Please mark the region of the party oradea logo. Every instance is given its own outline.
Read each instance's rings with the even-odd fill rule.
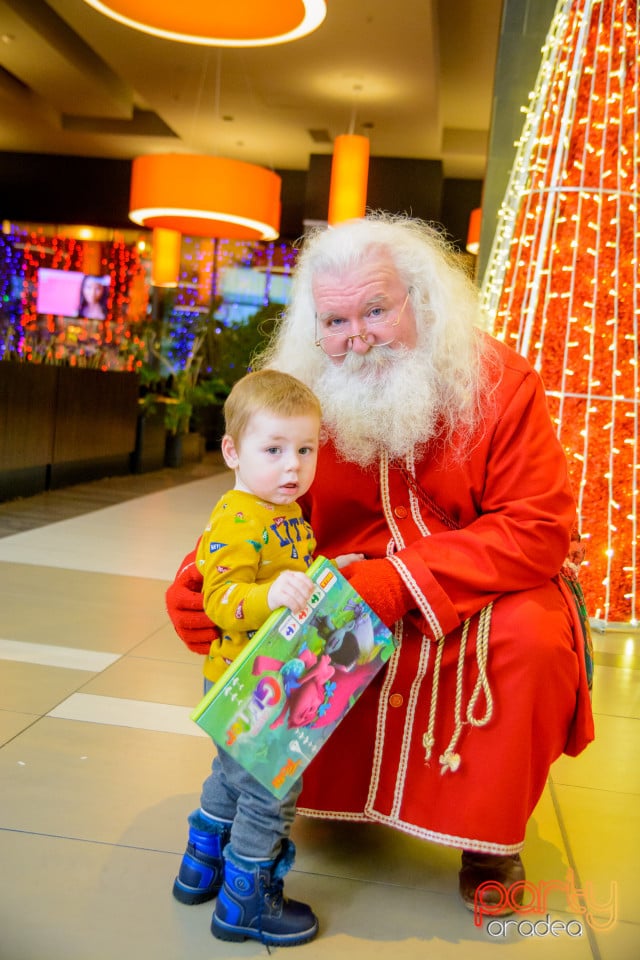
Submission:
[[[557,937],[565,935],[575,937],[583,936],[585,925],[600,932],[608,930],[614,926],[617,916],[617,883],[611,880],[607,899],[603,900],[597,897],[591,882],[586,882],[582,888],[576,886],[574,870],[568,870],[565,880],[541,881],[535,884],[525,880],[516,882],[508,886],[496,881],[485,881],[478,886],[474,898],[474,924],[478,927],[482,926],[483,920],[487,917],[486,932],[493,937],[504,937],[513,930],[523,937]],[[552,919],[548,907],[548,899],[551,892],[565,894],[568,912],[577,916],[571,920]],[[496,902],[489,904],[483,902],[483,894],[497,894]],[[512,916],[506,919],[504,915],[510,912]]]

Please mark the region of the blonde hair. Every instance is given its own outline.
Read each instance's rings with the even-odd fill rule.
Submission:
[[[256,412],[264,412],[283,417],[292,417],[308,414],[317,415],[319,421],[322,415],[320,402],[310,388],[290,374],[273,369],[264,369],[249,373],[234,385],[224,404],[225,430],[235,443],[239,444],[251,418]]]

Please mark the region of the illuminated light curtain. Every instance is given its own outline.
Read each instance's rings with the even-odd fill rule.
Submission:
[[[368,137],[351,134],[344,134],[335,138],[331,172],[328,220],[330,225],[346,220],[362,217],[365,213],[366,205],[370,145]]]
[[[152,285],[159,287],[177,287],[180,265],[182,235],[177,231],[163,228],[154,228],[152,235],[152,256],[151,267]]]
[[[204,45],[236,47],[266,46],[296,40],[316,30],[326,18],[326,3],[322,0],[237,0],[233,2],[195,2],[177,3],[173,0],[85,0],[85,2],[101,13],[127,26],[155,36],[182,42]]]
[[[266,168],[226,158],[196,155],[167,154],[138,157],[133,160],[130,193],[130,217],[135,223],[148,228],[160,227],[177,231],[184,235],[244,240],[273,240],[278,237],[281,211],[280,194],[281,178]]]
[[[587,557],[580,573],[590,615],[606,623],[639,623],[637,586],[640,386],[638,368],[638,329],[640,318],[638,202],[638,137],[639,25],[637,0],[559,0],[545,46],[541,66],[520,139],[482,289],[483,306],[497,336],[528,357],[541,374],[560,441],[567,454],[572,485],[578,502],[580,532],[586,542]]]
[[[475,256],[479,251],[482,212],[481,208],[475,208],[470,215],[466,245],[466,250]]]

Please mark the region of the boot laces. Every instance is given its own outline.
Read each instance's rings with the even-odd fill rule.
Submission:
[[[271,877],[268,884],[262,874],[259,879],[259,890],[261,899],[269,910],[275,912],[281,909],[283,901],[283,888],[284,884],[283,879]],[[258,933],[260,941],[265,945],[268,954],[271,954],[270,946],[269,942],[264,939],[263,932],[262,923],[264,911],[260,910],[258,918]]]
[[[283,888],[284,884],[282,879],[272,877],[268,884],[262,877],[260,880],[260,889],[261,897],[268,906],[273,910],[277,910],[281,907],[284,898],[283,893]]]

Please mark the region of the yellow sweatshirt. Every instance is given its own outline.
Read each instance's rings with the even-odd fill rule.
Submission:
[[[204,666],[204,675],[215,683],[271,612],[267,603],[268,590],[278,575],[286,569],[305,571],[312,561],[316,545],[310,525],[304,520],[298,503],[275,505],[262,500],[252,494],[234,489],[226,493],[216,504],[198,547],[196,560],[204,579],[203,593],[205,612],[220,630],[220,637],[213,642]]]

